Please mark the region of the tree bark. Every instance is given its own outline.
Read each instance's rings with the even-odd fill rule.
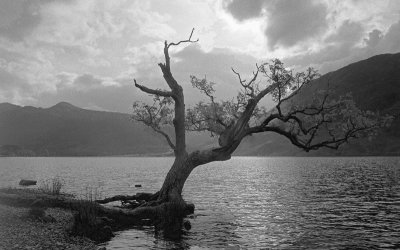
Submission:
[[[159,200],[162,201],[180,202],[181,198],[182,191],[185,183],[190,174],[195,167],[190,160],[187,153],[179,157],[176,157],[174,162],[167,175],[165,179],[159,194]]]

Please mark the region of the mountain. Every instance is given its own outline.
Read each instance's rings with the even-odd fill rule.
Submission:
[[[372,57],[368,59],[351,64],[338,70],[324,75],[303,88],[294,101],[304,103],[311,100],[315,92],[320,89],[326,89],[328,84],[330,89],[334,91],[334,96],[340,96],[351,92],[356,105],[363,110],[369,110],[383,114],[388,114],[393,116],[394,120],[390,128],[384,129],[374,138],[369,140],[365,139],[354,140],[349,144],[343,146],[338,150],[321,149],[307,153],[290,144],[288,140],[280,136],[273,134],[256,135],[248,138],[243,142],[237,152],[240,155],[261,155],[265,156],[278,155],[296,155],[300,156],[311,155],[315,156],[338,155],[400,155],[400,53],[396,54],[384,54]]]
[[[91,156],[112,155],[167,154],[172,152],[162,137],[140,124],[132,122],[128,114],[110,112],[86,110],[65,102],[61,102],[50,108],[39,108],[28,106],[23,107],[7,103],[0,104],[0,155],[44,155],[73,156],[86,155]],[[307,153],[292,145],[287,139],[272,133],[254,135],[245,139],[234,154],[238,155],[277,156],[321,156],[344,155],[400,155],[400,53],[379,55],[350,65],[325,75],[306,86],[296,97],[295,102],[306,102],[311,100],[315,91],[326,88],[328,83],[336,96],[352,93],[355,103],[360,109],[389,114],[395,117],[391,127],[383,130],[372,140],[365,139],[355,140],[337,150],[323,149]],[[203,148],[215,143],[215,139],[210,139],[208,135],[197,133],[190,133],[187,138],[188,149]]]
[[[84,155],[88,156],[113,155],[148,154],[149,153],[159,154],[168,152],[169,148],[163,139],[149,129],[140,124],[132,122],[129,115],[120,113],[86,110],[65,102],[60,102],[54,106],[47,108],[39,108],[28,106],[23,107],[6,103],[0,104],[0,154],[7,155],[42,155],[75,156]]]

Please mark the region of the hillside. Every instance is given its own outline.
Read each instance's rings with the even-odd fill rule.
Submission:
[[[49,108],[37,108],[28,106],[22,107],[6,103],[0,104],[0,145],[4,155],[11,155],[16,153],[22,155],[55,155],[59,156],[96,155],[124,155],[133,154],[164,153],[170,151],[164,140],[142,125],[133,123],[128,114],[109,112],[94,111],[82,109],[65,102],[61,102],[54,106]]]
[[[351,93],[356,104],[361,110],[369,110],[383,114],[389,114],[395,117],[394,121],[391,127],[382,131],[379,135],[370,141],[365,139],[353,141],[349,144],[342,147],[338,150],[333,150],[325,149],[306,153],[291,145],[289,141],[277,135],[271,134],[250,137],[242,144],[237,152],[238,155],[261,155],[265,156],[278,155],[314,155],[318,156],[327,155],[400,155],[400,53],[396,54],[385,54],[372,57],[368,59],[351,64],[336,71],[326,74],[303,89],[303,91],[297,95],[296,102],[306,102],[311,100],[316,90],[321,89],[326,89],[329,81],[329,88],[333,90],[336,97],[347,93]]]
[[[142,125],[131,121],[128,114],[87,110],[76,107],[68,103],[62,102],[50,108],[38,108],[27,106],[23,107],[7,103],[0,104],[0,155],[48,155],[67,156],[90,155],[96,156],[105,155],[116,155],[161,154],[171,152],[164,139]],[[391,127],[382,131],[379,135],[372,140],[365,139],[354,141],[336,151],[325,149],[306,153],[291,145],[287,139],[273,133],[269,134],[256,135],[246,138],[235,153],[237,155],[278,156],[363,155],[400,155],[400,53],[379,55],[347,66],[336,71],[328,73],[304,88],[296,97],[296,102],[306,102],[311,100],[316,90],[326,88],[328,81],[330,86],[338,96],[351,92],[357,106],[362,109],[393,115],[395,119]],[[213,142],[207,135],[193,133],[188,135],[187,142],[189,151],[196,148],[204,148]]]

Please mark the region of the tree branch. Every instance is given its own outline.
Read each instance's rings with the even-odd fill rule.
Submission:
[[[348,130],[344,135],[344,136],[337,139],[335,137],[315,143],[316,144],[310,144],[315,137],[315,131],[308,141],[302,141],[297,135],[283,129],[279,127],[273,127],[269,126],[263,127],[258,127],[252,127],[247,130],[247,134],[251,134],[265,132],[274,132],[284,136],[285,137],[290,140],[292,144],[308,152],[311,150],[316,150],[322,147],[333,149],[338,149],[339,146],[346,142],[351,138],[357,138],[356,133],[363,130],[370,129],[372,128],[357,128],[355,127]]]
[[[165,139],[166,139],[169,146],[174,150],[176,150],[176,146],[172,142],[168,134],[161,130],[157,128],[153,127],[152,128],[153,130],[158,133],[165,137]]]
[[[134,79],[135,87],[139,88],[142,91],[146,93],[159,96],[168,97],[172,97],[174,96],[172,92],[170,91],[166,91],[151,89],[145,86],[141,85],[139,85],[136,81],[136,79]]]
[[[194,43],[199,41],[199,39],[192,41],[194,40],[191,40],[194,30],[194,28],[192,28],[192,30],[188,39],[186,40],[182,40],[176,43],[170,43],[167,45],[167,49],[171,46],[177,46],[181,44],[182,43]]]

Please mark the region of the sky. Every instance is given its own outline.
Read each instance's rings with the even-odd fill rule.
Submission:
[[[377,54],[400,52],[400,1],[396,0],[196,0],[140,0],[0,0],[0,103],[7,102],[23,106],[29,105],[47,108],[63,100],[83,108],[130,113],[133,102],[137,100],[148,101],[149,97],[134,87],[133,79],[149,87],[166,89],[158,63],[163,61],[163,41],[175,42],[187,39],[195,27],[193,38],[200,40],[193,44],[185,44],[171,49],[171,69],[174,76],[183,87],[188,107],[199,100],[199,93],[190,86],[190,75],[204,77],[216,83],[217,97],[221,99],[230,99],[235,96],[239,85],[236,77],[231,70],[231,66],[245,77],[250,77],[257,63],[267,62],[275,57],[281,59],[289,69],[300,70],[312,65],[323,74]]]

